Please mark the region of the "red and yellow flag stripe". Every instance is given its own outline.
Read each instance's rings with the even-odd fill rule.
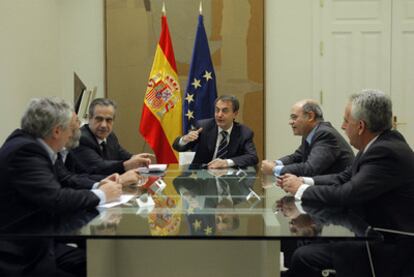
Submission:
[[[178,163],[178,153],[172,149],[172,144],[176,137],[180,136],[182,131],[182,111],[181,88],[179,83],[174,54],[166,16],[162,16],[162,26],[160,38],[156,51],[145,96],[140,125],[140,132],[153,150],[157,158],[157,163]]]

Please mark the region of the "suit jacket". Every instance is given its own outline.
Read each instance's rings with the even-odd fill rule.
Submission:
[[[378,138],[372,143],[365,153],[359,152],[351,167],[338,174],[318,176],[314,177],[316,186],[308,187],[303,194],[302,201],[316,201],[334,205],[349,206],[359,204],[363,205],[368,223],[374,227],[379,227],[414,232],[413,220],[414,216],[412,205],[414,198],[414,154],[402,135],[398,131],[388,130],[380,134]]]
[[[88,173],[97,174],[109,175],[113,173],[125,173],[123,162],[131,158],[133,155],[121,147],[116,136],[113,132],[106,138],[106,149],[107,155],[105,156],[95,136],[89,128],[90,127],[86,124],[81,127],[81,132],[80,145],[75,149],[71,151],[71,153],[78,163],[83,167],[87,169]]]
[[[60,182],[63,187],[70,187],[76,189],[92,189],[93,185],[106,177],[105,175],[90,174],[84,173],[73,173],[77,171],[70,168],[76,168],[76,161],[72,158],[70,153],[68,153],[65,163],[58,159],[55,163],[55,170],[58,178]]]
[[[179,145],[179,141],[181,137],[176,138],[173,144],[173,148],[177,151],[186,151],[191,149],[196,152],[192,164],[205,164],[209,162],[213,159],[218,133],[218,126],[217,126],[214,118],[197,121],[196,126],[197,129],[201,127],[204,129],[199,135],[198,140],[189,143],[183,146]],[[234,122],[230,138],[227,157],[233,160],[236,166],[240,167],[253,166],[258,163],[258,159],[255,146],[253,142],[253,133],[247,126]]]
[[[316,126],[316,130],[310,145],[306,142],[306,138],[303,138],[300,146],[293,154],[280,158],[284,165],[281,171],[281,174],[290,173],[300,176],[311,176],[335,173],[338,173],[346,169],[347,166],[351,165],[354,158],[353,151],[347,142],[329,122],[322,122]]]
[[[57,212],[67,212],[96,207],[99,202],[99,198],[92,192],[88,190],[75,190],[71,188],[62,187],[57,178],[54,167],[47,152],[37,140],[20,129],[16,129],[8,138],[0,150],[0,178],[2,181],[0,185],[0,215],[5,218],[10,215],[10,220],[14,220],[16,217],[23,216],[37,209],[42,209]],[[13,216],[8,212],[13,210]]]

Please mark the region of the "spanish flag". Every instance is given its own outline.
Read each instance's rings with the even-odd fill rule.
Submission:
[[[178,153],[172,149],[172,144],[176,137],[180,136],[182,131],[182,110],[181,89],[179,83],[174,54],[166,17],[164,12],[162,19],[162,27],[159,42],[155,54],[154,60],[150,74],[145,96],[140,125],[140,132],[153,150],[157,158],[157,162],[165,164],[178,163]]]

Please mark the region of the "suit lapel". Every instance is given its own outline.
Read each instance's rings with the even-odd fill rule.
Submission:
[[[354,160],[352,167],[352,175],[354,175],[359,171],[360,163],[361,165],[361,160],[363,160],[365,155],[367,155],[367,151],[369,156],[369,153],[378,141],[380,141],[382,136],[383,136],[386,131],[379,135],[379,137],[368,147],[370,148],[366,149],[365,154],[363,151],[359,151],[357,155]]]
[[[115,145],[113,137],[111,132],[111,134],[106,138],[106,155],[108,160],[116,160],[118,159],[115,153],[117,152],[113,149],[115,148],[114,145]]]
[[[309,144],[306,140],[307,139],[302,139],[302,147],[303,147],[302,149],[303,153],[302,158],[302,162],[306,162],[308,158],[310,151],[311,148]]]
[[[90,129],[87,123],[81,128],[85,128],[87,137],[89,141],[93,143],[95,149],[99,152],[102,158],[104,156],[101,148],[95,136]]]
[[[360,159],[362,155],[362,151],[359,151],[357,155],[354,160],[354,161],[352,165],[352,176],[353,176],[357,173],[359,169]]]
[[[236,123],[234,123],[232,131],[230,136],[230,140],[228,148],[228,152],[227,157],[232,157],[236,156],[237,150],[237,148],[239,144],[239,140],[241,139],[241,135],[240,126]]]
[[[212,127],[210,127],[214,129],[212,131],[211,129],[211,136],[208,136],[207,140],[208,140],[207,146],[208,150],[208,153],[211,153],[211,158],[214,154],[214,153],[216,145],[218,133],[218,128],[216,124],[214,123]],[[210,132],[207,132],[207,134],[210,133]]]

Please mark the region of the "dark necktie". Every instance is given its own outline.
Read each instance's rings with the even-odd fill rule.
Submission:
[[[109,158],[107,156],[107,148],[105,140],[104,142],[103,140],[100,144],[101,149],[102,151],[102,155],[104,159],[105,159]]]
[[[65,167],[63,159],[61,153],[58,152],[57,154],[57,158],[54,164],[54,167],[56,175],[60,178],[62,176],[66,175],[67,171],[66,167]]]
[[[61,153],[58,152],[57,154],[57,158],[55,162],[55,167],[60,167],[58,168],[64,167],[64,164],[63,159]]]
[[[225,159],[227,156],[228,148],[228,144],[227,139],[228,133],[225,131],[223,131],[219,134],[221,134],[222,138],[218,148],[216,158],[218,158]]]

